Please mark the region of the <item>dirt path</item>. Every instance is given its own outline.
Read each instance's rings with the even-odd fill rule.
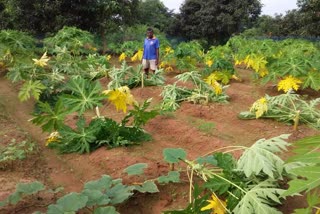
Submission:
[[[46,134],[42,133],[42,130],[28,121],[32,117],[31,112],[33,111],[34,105],[33,101],[24,102],[20,102],[17,96],[17,87],[9,82],[9,81],[1,77],[0,82],[0,96],[2,101],[5,106],[5,111],[10,115],[12,120],[23,130],[29,133],[29,134],[34,140],[38,142],[42,155],[46,164],[46,166],[49,170],[49,179],[55,187],[60,185],[65,186],[66,191],[75,191],[79,190],[79,180],[72,171],[72,168],[67,165],[66,158],[56,155],[56,152],[47,148],[44,146],[46,137]]]

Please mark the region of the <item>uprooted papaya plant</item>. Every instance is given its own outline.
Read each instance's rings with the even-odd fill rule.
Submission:
[[[239,118],[243,119],[270,118],[279,121],[294,125],[294,129],[296,130],[299,123],[303,123],[308,125],[319,130],[320,126],[320,111],[318,107],[320,103],[320,99],[318,98],[313,100],[307,101],[303,99],[300,95],[292,93],[292,91],[287,92],[287,93],[272,97],[267,95],[264,97],[256,101],[248,112],[242,112],[239,114]]]
[[[163,110],[172,111],[176,111],[179,107],[179,103],[184,102],[182,101],[187,101],[195,103],[207,104],[210,102],[226,102],[228,96],[223,92],[226,87],[222,85],[215,81],[210,85],[203,80],[199,72],[195,71],[186,72],[175,77],[178,79],[174,84],[165,86],[161,95],[163,98],[162,106],[161,106]],[[182,86],[178,86],[181,82],[184,83],[188,82],[189,80],[195,87],[191,89]]]
[[[140,86],[152,86],[163,85],[165,80],[164,79],[163,74],[162,76],[163,71],[162,69],[158,70],[156,70],[154,74],[152,73],[151,73],[149,78],[146,78],[142,71],[142,65],[139,65],[134,68],[132,66],[128,66],[126,62],[127,61],[123,61],[121,67],[119,68],[114,67],[108,72],[109,78],[110,76],[111,80],[108,85],[108,88],[111,89],[118,88],[122,86],[127,86],[130,88],[132,88]]]
[[[172,164],[176,164],[182,162],[187,165],[188,176],[190,181],[189,196],[189,206],[183,210],[170,211],[164,212],[169,214],[188,213],[192,214],[205,213],[235,213],[239,214],[256,213],[282,213],[274,206],[282,204],[286,197],[296,195],[305,191],[309,192],[320,186],[319,169],[320,160],[319,145],[319,136],[307,138],[294,143],[296,154],[284,162],[276,153],[287,151],[287,147],[291,145],[285,141],[290,135],[282,135],[269,139],[260,139],[250,147],[238,146],[231,146],[219,149],[214,152],[208,153],[194,160],[190,160],[186,159],[186,152],[182,149],[164,149],[165,160]],[[308,195],[310,207],[303,210],[317,210],[318,201],[314,195],[310,194]],[[241,157],[237,160],[229,153],[239,150],[244,151]],[[284,189],[282,183],[289,179],[286,178],[291,178],[288,190]],[[197,184],[197,177],[204,181],[204,184]]]

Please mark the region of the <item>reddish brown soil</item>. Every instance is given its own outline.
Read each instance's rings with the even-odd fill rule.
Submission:
[[[42,133],[40,128],[35,126],[28,121],[33,108],[33,101],[21,103],[18,99],[16,87],[3,78],[0,79],[0,99],[11,119],[0,121],[3,129],[17,130],[16,126],[25,131],[39,144],[39,151],[22,162],[16,165],[10,170],[0,171],[0,181],[6,185],[0,185],[0,201],[13,191],[17,182],[40,180],[50,187],[64,186],[66,192],[73,191],[80,191],[84,183],[91,180],[100,178],[104,173],[116,178],[123,178],[124,182],[128,184],[154,178],[165,174],[169,171],[169,167],[163,160],[162,151],[166,148],[182,148],[187,151],[187,158],[192,159],[225,146],[236,145],[249,146],[261,138],[268,138],[284,134],[291,134],[290,141],[319,133],[320,132],[303,125],[299,126],[298,131],[293,131],[292,127],[272,120],[241,120],[236,117],[242,111],[247,111],[254,101],[266,94],[273,95],[277,94],[276,89],[271,86],[263,86],[252,83],[250,71],[240,69],[239,73],[243,82],[232,82],[227,90],[230,99],[228,104],[212,103],[206,106],[196,105],[189,103],[183,103],[175,113],[158,116],[145,126],[145,130],[152,135],[153,140],[137,146],[109,149],[101,148],[89,154],[82,155],[78,154],[59,155],[44,146],[46,134]],[[172,184],[159,187],[161,193],[153,194],[137,194],[118,208],[120,213],[129,214],[158,214],[165,210],[181,208],[185,207],[188,201],[188,179],[184,176],[181,184]],[[153,97],[152,105],[157,105],[160,101],[161,87],[134,88],[132,92],[138,101],[142,101],[148,98]],[[123,172],[123,168],[136,163],[148,163],[148,168],[143,177],[137,178],[128,177]],[[101,110],[101,115],[106,115],[119,120],[124,114],[116,112],[112,106],[106,104]],[[32,205],[22,204],[17,213],[33,213],[29,210],[42,210],[37,208],[25,208]],[[214,123],[214,128],[208,131],[199,129],[199,123],[209,123]],[[299,204],[285,205],[284,213],[291,213]],[[10,207],[2,211],[6,213],[15,213],[14,208]],[[167,75],[167,83],[174,82],[172,75]],[[16,137],[16,132],[6,134],[8,138]],[[1,131],[1,139],[5,135]],[[70,123],[75,122],[70,118]],[[184,167],[182,164],[176,167]]]

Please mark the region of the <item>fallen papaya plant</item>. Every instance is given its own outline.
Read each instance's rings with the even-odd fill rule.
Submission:
[[[205,82],[202,78],[199,72],[195,71],[186,72],[175,77],[178,79],[174,84],[170,85],[166,85],[163,89],[161,96],[163,97],[163,101],[161,105],[162,110],[169,111],[173,111],[177,110],[180,106],[178,105],[183,101],[188,101],[194,103],[207,104],[210,102],[226,102],[228,97],[224,92],[225,87],[216,82],[211,85]],[[178,86],[178,82],[186,82],[191,81],[195,88],[190,89],[186,87]]]
[[[207,214],[212,213],[235,213],[239,214],[256,213],[282,213],[273,206],[281,205],[287,196],[291,196],[310,191],[320,186],[320,178],[319,174],[320,170],[320,158],[319,147],[320,137],[316,136],[304,139],[294,143],[295,149],[293,150],[296,154],[286,161],[282,160],[276,153],[286,151],[287,147],[291,145],[285,141],[290,135],[282,135],[269,139],[260,139],[250,147],[238,146],[231,146],[219,149],[213,152],[208,153],[194,160],[190,160],[186,159],[187,153],[182,149],[164,149],[165,160],[173,165],[182,162],[187,165],[187,170],[190,182],[189,197],[189,206],[183,210],[167,211],[166,214],[188,213],[193,214],[203,213]],[[308,194],[310,207],[305,210],[314,210],[319,201],[312,194]],[[240,150],[244,151],[241,157],[237,160],[229,153]],[[288,183],[290,188],[286,190],[281,186],[279,181],[285,182],[289,176],[292,180]],[[202,185],[195,183],[195,177],[199,177],[205,182]],[[211,194],[211,200],[208,199]]]
[[[296,130],[299,123],[303,123],[308,125],[316,129],[320,129],[320,111],[318,107],[320,103],[320,98],[315,99],[308,101],[304,100],[300,95],[293,93],[291,91],[287,92],[288,93],[272,97],[267,95],[264,97],[256,101],[251,107],[250,111],[242,112],[238,115],[240,119],[270,118],[279,121],[294,125],[294,130]]]

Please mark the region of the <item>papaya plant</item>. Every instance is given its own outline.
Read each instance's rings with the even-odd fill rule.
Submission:
[[[166,176],[162,176],[139,183],[129,184],[124,184],[121,178],[117,179],[113,179],[108,175],[102,175],[100,179],[86,182],[81,192],[71,192],[61,197],[54,203],[46,205],[48,214],[53,213],[73,213],[86,211],[86,213],[93,213],[95,214],[100,213],[117,214],[116,206],[124,202],[134,195],[136,192],[145,193],[157,193],[159,190],[155,182],[159,184],[163,184],[171,182],[180,182],[179,173],[173,175],[170,173]],[[9,205],[16,205],[26,196],[31,195],[35,195],[42,191],[55,194],[61,190],[61,188],[54,190],[47,190],[41,182],[36,181],[29,183],[21,183],[17,184],[16,191],[8,196],[4,201],[0,201],[0,208]],[[138,163],[127,167],[122,171],[129,176],[138,176],[144,174],[144,169],[148,167],[148,164],[144,163]],[[34,212],[40,214],[42,212]]]
[[[269,118],[279,121],[294,125],[294,129],[296,130],[299,123],[303,123],[308,125],[316,129],[320,129],[320,112],[318,108],[320,102],[319,98],[313,100],[307,101],[303,99],[300,95],[292,93],[291,90],[285,94],[280,95],[271,97],[267,95],[264,97],[256,101],[252,106],[249,112],[241,112],[238,117],[241,119]]]
[[[234,52],[234,59],[235,65],[240,65],[244,64],[247,68],[251,68],[257,73],[256,78],[261,78],[262,83],[272,82],[276,83],[283,77],[288,76],[292,76],[301,80],[302,82],[302,89],[311,88],[318,91],[320,87],[320,78],[319,73],[320,65],[318,60],[315,60],[319,57],[320,51],[316,44],[305,40],[293,39],[287,39],[283,41],[261,40],[247,39],[239,37],[233,37],[227,44]]]
[[[150,86],[163,85],[165,80],[163,76],[163,70],[161,69],[155,71],[155,73],[150,75],[150,78],[146,78],[142,71],[142,65],[138,65],[134,68],[126,63],[126,61],[123,61],[120,68],[113,67],[109,72],[108,74],[111,79],[111,80],[108,85],[108,89],[112,89],[121,87],[122,86],[127,86],[130,88],[132,88],[143,85],[146,86]]]
[[[188,177],[190,182],[189,195],[189,206],[183,210],[166,211],[167,214],[192,213],[281,213],[274,205],[280,205],[287,196],[293,196],[306,190],[310,191],[320,186],[318,173],[319,157],[319,136],[315,136],[300,140],[292,145],[297,145],[294,151],[298,154],[291,157],[286,161],[282,160],[277,154],[288,150],[286,148],[292,144],[285,142],[289,135],[282,135],[269,139],[261,139],[254,143],[251,147],[237,146],[231,146],[219,149],[213,152],[208,153],[194,160],[190,160],[186,159],[187,155],[185,151],[179,148],[165,149],[163,153],[165,159],[168,163],[175,164],[182,162],[187,166]],[[283,189],[279,184],[279,180],[286,181],[288,177],[295,179],[288,182],[290,186],[288,190]],[[315,205],[318,205],[318,200],[314,197],[308,200],[310,205],[309,210],[316,209]],[[230,153],[238,150],[244,150],[241,156],[237,161]],[[196,181],[195,176],[200,177],[204,182],[200,188]],[[209,193],[211,196],[211,200],[207,198]]]
[[[12,138],[11,143],[7,144],[9,145],[3,146],[0,145],[0,164],[5,166],[6,164],[16,160],[22,160],[26,158],[28,154],[33,152],[35,149],[35,144],[29,140],[26,140],[21,142],[17,142],[16,139],[13,139]]]
[[[20,60],[22,59],[18,56],[27,56],[31,54],[32,55],[36,48],[36,40],[30,35],[24,32],[15,30],[1,30],[0,33],[0,54],[2,55],[8,51],[12,54],[17,57],[19,57],[19,61]]]
[[[160,107],[164,110],[173,111],[179,108],[179,103],[183,101],[187,101],[195,103],[207,104],[210,102],[226,102],[228,96],[224,92],[225,87],[216,82],[209,83],[209,84],[202,80],[200,73],[196,71],[192,71],[190,72],[186,72],[182,74],[176,76],[177,81],[174,84],[165,86],[161,94],[163,101]],[[186,82],[190,80],[194,86],[193,90],[185,87],[177,86],[178,82]]]
[[[119,123],[109,118],[100,115],[97,109],[97,117],[91,120],[89,124],[85,123],[84,112],[89,109],[96,108],[102,104],[102,100],[108,97],[113,101],[115,105],[120,105],[119,110],[125,107],[124,113],[128,102],[125,98],[129,92],[124,96],[122,92],[114,93],[116,90],[109,90],[112,94],[103,94],[98,82],[86,82],[87,80],[77,78],[70,81],[65,87],[71,91],[69,95],[61,95],[54,107],[52,107],[47,103],[40,103],[40,113],[35,114],[35,116],[31,121],[35,124],[41,126],[43,130],[48,132],[57,131],[58,135],[53,138],[49,138],[48,145],[49,147],[58,149],[62,153],[80,152],[78,153],[90,152],[95,149],[104,145],[110,147],[122,146],[136,144],[141,142],[150,140],[152,138],[141,128],[149,120],[160,113],[156,110],[147,110],[150,104],[150,100],[145,101],[142,105],[134,102],[134,109],[130,110],[123,120]],[[76,129],[65,124],[66,116],[73,112],[78,112],[79,118]],[[130,118],[133,118],[133,126],[128,125]]]
[[[176,66],[179,70],[184,71],[189,71],[197,68],[198,62],[202,62],[204,55],[202,46],[196,41],[192,41],[190,42],[183,42],[178,45],[174,50],[174,54],[176,58]]]
[[[216,47],[212,46],[209,51],[208,50],[204,57],[206,67],[201,71],[203,77],[207,78],[210,74],[211,75],[211,79],[213,78],[217,81],[226,85],[228,83],[235,73],[232,62],[232,53],[231,49],[227,46],[218,46]]]
[[[64,47],[73,54],[78,55],[85,53],[87,54],[96,52],[97,50],[94,43],[94,36],[90,33],[87,31],[82,30],[75,27],[71,27],[65,26],[62,29],[57,32],[54,36],[45,38],[44,41],[44,45],[46,49],[47,49],[49,53],[54,53],[54,48],[57,46],[62,48]]]

